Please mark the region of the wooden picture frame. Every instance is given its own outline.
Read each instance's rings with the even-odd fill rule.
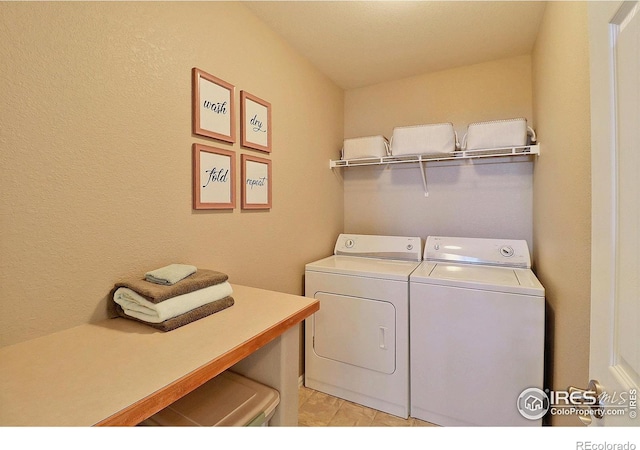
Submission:
[[[234,209],[236,205],[235,185],[236,181],[236,155],[234,151],[220,149],[200,144],[193,144],[193,209]]]
[[[253,156],[251,155],[241,154],[241,163],[242,209],[270,209],[272,206],[272,168],[270,160]]]
[[[230,143],[234,143],[236,139],[235,126],[235,87],[228,83],[208,73],[197,68],[192,68],[192,113],[193,133],[199,135]]]
[[[272,151],[272,133],[271,104],[260,98],[245,91],[241,91],[241,146],[269,153]]]

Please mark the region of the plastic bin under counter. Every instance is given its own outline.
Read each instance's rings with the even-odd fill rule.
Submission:
[[[91,324],[86,324],[0,349],[0,426],[53,426],[136,425],[183,397],[231,367],[238,373],[275,388],[280,394],[280,403],[271,425],[295,426],[297,422],[299,339],[299,323],[319,309],[319,301],[309,298],[233,284],[235,304],[231,307],[169,332],[162,332],[143,324],[122,318],[111,319]]]
[[[268,426],[269,421],[273,415],[280,399],[278,391],[265,385],[230,371],[225,371],[216,377],[144,421],[139,425],[147,426]]]

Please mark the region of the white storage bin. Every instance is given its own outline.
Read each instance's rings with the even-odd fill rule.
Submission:
[[[230,371],[225,371],[216,377],[139,424],[146,426],[267,426],[279,402],[279,394],[276,390]]]
[[[391,154],[395,156],[413,154],[437,154],[454,152],[457,148],[457,137],[452,123],[433,124],[401,127],[394,128],[391,140]]]
[[[516,118],[512,119],[507,119],[473,123],[468,125],[467,132],[463,140],[463,150],[490,149],[523,146],[528,145],[528,135],[532,134],[532,140],[535,140],[535,134],[532,128],[528,127],[526,119],[522,118]]]
[[[387,156],[389,155],[389,146],[388,141],[384,136],[379,135],[375,136],[371,136],[345,139],[343,143],[342,156],[343,160],[363,158],[378,157],[376,158]]]

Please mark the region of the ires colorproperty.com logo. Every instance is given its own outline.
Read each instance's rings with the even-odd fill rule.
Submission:
[[[608,393],[604,392],[598,393],[592,390],[580,391],[560,391],[542,390],[538,388],[527,388],[517,398],[517,408],[522,416],[530,420],[537,420],[549,413],[553,415],[568,415],[591,416],[601,418],[605,416],[624,415],[628,414],[631,419],[635,419],[637,415],[637,390],[632,388],[628,391]]]

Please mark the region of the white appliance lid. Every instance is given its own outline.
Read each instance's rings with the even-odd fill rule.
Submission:
[[[422,261],[422,239],[418,237],[392,236],[369,235],[347,234],[340,234],[336,242],[334,249],[334,255],[339,255],[383,259],[394,259],[414,261]]]
[[[526,240],[500,239],[470,238],[434,236],[428,236],[426,242],[424,252],[424,260],[465,264],[477,264],[526,268],[531,268],[531,262],[529,249]]]
[[[306,271],[311,272],[319,272],[362,277],[374,278],[387,280],[408,281],[411,273],[419,266],[420,262],[415,261],[390,260],[337,255],[334,255],[306,265]]]
[[[412,274],[410,278],[411,283],[416,283],[447,286],[491,291],[539,296],[544,296],[544,288],[530,269],[503,267],[484,265],[462,264],[433,262],[425,261]]]

